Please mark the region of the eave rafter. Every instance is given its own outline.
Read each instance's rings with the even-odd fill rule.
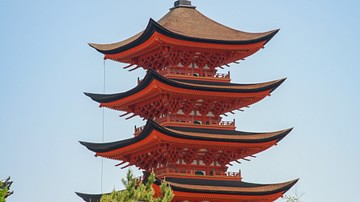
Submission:
[[[228,112],[246,107],[261,100],[262,99],[267,96],[267,93],[258,94],[258,95],[238,97],[218,98],[214,98],[214,96],[210,95],[207,97],[203,96],[201,100],[199,100],[197,94],[188,94],[186,95],[174,92],[175,93],[163,91],[154,92],[153,96],[143,96],[144,99],[137,99],[136,102],[130,105],[124,104],[125,105],[117,104],[101,104],[102,107],[106,107],[111,109],[125,111],[128,113],[132,113],[146,119],[154,119],[159,118],[162,114],[166,114],[171,113],[176,114],[180,110],[187,115],[193,111],[198,111],[202,115],[206,115],[210,112],[216,117]]]
[[[203,47],[190,47],[182,46],[183,43],[179,42],[176,44],[169,44],[158,39],[159,44],[153,46],[147,50],[131,56],[122,57],[118,55],[106,55],[105,58],[120,62],[124,62],[130,64],[123,68],[132,71],[138,68],[150,69],[159,71],[166,67],[179,67],[179,65],[184,68],[192,68],[195,66],[202,68],[207,66],[211,72],[217,67],[221,67],[228,64],[244,59],[261,48],[261,44],[257,47],[225,50],[220,48],[216,49],[211,49]]]
[[[115,152],[111,154],[97,153],[97,156],[100,156],[121,161],[125,161],[129,163],[128,165],[134,165],[142,169],[147,170],[156,169],[158,163],[165,165],[170,164],[174,164],[177,160],[181,159],[188,164],[190,164],[195,160],[202,160],[208,167],[212,162],[217,162],[220,164],[219,167],[223,167],[225,171],[227,165],[232,161],[235,161],[250,156],[267,149],[269,146],[254,146],[256,147],[249,146],[246,148],[240,145],[238,149],[233,147],[224,148],[220,146],[214,146],[210,151],[202,152],[205,146],[199,145],[188,145],[184,148],[178,144],[173,142],[174,143],[159,144],[144,148],[138,151],[133,151],[130,153],[124,155],[119,152]]]

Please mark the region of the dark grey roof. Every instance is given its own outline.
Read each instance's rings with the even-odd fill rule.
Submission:
[[[100,200],[103,194],[90,194],[75,192],[76,194],[77,195],[85,201],[88,202],[100,202]]]
[[[181,6],[171,10],[161,19],[157,22],[151,18],[145,30],[125,40],[116,43],[106,44],[100,44],[90,43],[89,45],[98,51],[104,54],[117,54],[135,47],[138,46],[151,38],[154,33],[159,33],[168,37],[181,40],[204,43],[213,44],[245,45],[265,41],[265,44],[274,37],[279,30],[278,29],[260,33],[252,33],[236,30],[216,22],[207,17],[192,7],[190,8]]]
[[[287,135],[292,129],[288,129],[271,133],[274,135],[266,136],[261,136],[261,134],[271,134],[269,133],[253,133],[238,131],[234,131],[215,129],[200,129],[181,127],[168,127],[170,128],[163,127],[151,120],[148,120],[146,125],[140,134],[135,137],[119,141],[106,143],[92,143],[80,141],[81,144],[85,146],[90,150],[94,152],[106,152],[125,147],[132,144],[139,142],[144,139],[150,135],[152,130],[157,130],[169,136],[185,139],[192,140],[200,140],[222,142],[252,143],[256,143],[269,142],[274,140],[279,141]],[[257,138],[249,138],[249,136],[260,136]],[[181,133],[181,131],[188,132],[185,134]],[[227,135],[225,139],[222,135]],[[212,134],[208,136],[205,134]]]
[[[291,181],[283,183],[271,184],[258,184],[245,182],[241,181],[217,180],[204,179],[194,178],[183,178],[167,177],[166,180],[170,185],[173,190],[177,191],[193,193],[199,193],[220,194],[243,195],[258,195],[256,196],[273,194],[281,192],[285,192],[290,189],[293,185],[297,183],[298,179]],[[159,180],[155,183],[159,184]]]
[[[185,89],[214,92],[226,92],[243,93],[247,93],[262,92],[267,90],[271,90],[271,92],[281,85],[286,79],[282,79],[263,83],[251,84],[233,84],[218,82],[209,82],[205,81],[201,82],[179,80],[171,79],[164,77],[158,73],[152,70],[148,70],[146,75],[140,84],[134,88],[128,91],[122,93],[110,94],[104,94],[84,93],[88,96],[93,100],[100,103],[106,103],[111,102],[127,97],[131,95],[139,92],[148,86],[153,80],[157,80],[168,85]]]

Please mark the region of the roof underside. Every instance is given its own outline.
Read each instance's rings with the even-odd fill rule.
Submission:
[[[149,136],[152,132],[154,130],[158,131],[168,136],[182,139],[200,141],[205,141],[214,142],[214,144],[233,143],[247,143],[251,144],[264,143],[274,141],[278,142],[288,134],[292,129],[288,129],[280,131],[268,133],[253,133],[238,131],[221,130],[205,129],[200,129],[181,127],[168,127],[170,128],[163,127],[152,121],[148,120],[147,124],[141,133],[137,136],[132,138],[119,141],[115,142],[105,143],[97,143],[79,142],[90,150],[94,152],[109,152],[117,149],[126,147],[140,142]]]
[[[262,42],[267,43],[279,30],[274,30],[261,33],[252,33],[236,30],[223,25],[210,19],[202,14],[194,8],[178,7],[179,8],[172,9],[162,18],[157,22],[151,19],[150,20],[146,29],[142,32],[120,42],[109,44],[93,44],[95,43],[88,44],[103,54],[116,54],[128,50],[145,42],[156,32],[168,37],[181,40],[209,44],[238,45],[244,45]]]
[[[290,189],[298,180],[295,180],[283,183],[273,184],[261,184],[249,183],[241,181],[234,181],[214,180],[194,178],[179,178],[167,177],[166,180],[171,186],[174,191],[188,192],[193,193],[199,193],[222,194],[242,195],[247,196],[255,196],[268,195],[282,192],[283,193]]]
[[[268,82],[253,84],[235,84],[231,83],[211,82],[197,82],[185,80],[179,80],[171,79],[164,77],[152,70],[148,70],[147,74],[143,80],[139,85],[132,89],[128,91],[122,93],[110,94],[102,94],[84,93],[88,96],[95,101],[101,103],[107,103],[119,100],[132,95],[139,92],[149,86],[149,85],[153,80],[157,80],[167,85],[178,88],[183,89],[193,90],[206,92],[213,93],[219,92],[240,93],[254,93],[263,92],[269,90],[271,92],[283,83],[285,79],[276,80]]]
[[[274,184],[262,184],[250,183],[241,181],[217,180],[202,179],[196,178],[181,178],[167,177],[166,182],[171,186],[172,190],[176,193],[192,193],[201,194],[197,196],[202,199],[206,199],[203,194],[209,194],[213,195],[212,199],[216,199],[216,195],[226,195],[239,196],[245,200],[248,197],[265,197],[270,195],[277,194],[280,196],[291,188],[299,179],[287,182]],[[100,202],[100,199],[103,194],[95,194],[75,193],[85,201],[90,202]],[[158,178],[154,184],[160,185],[161,182]]]
[[[89,194],[76,192],[76,196],[77,195],[85,201],[88,202],[100,202],[100,200],[103,194]]]

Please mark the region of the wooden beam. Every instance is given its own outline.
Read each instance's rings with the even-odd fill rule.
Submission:
[[[136,66],[128,71],[130,71],[130,72],[135,70],[141,66],[136,65],[138,66]]]
[[[127,120],[132,118],[138,115],[136,114],[131,115],[130,117],[124,118]]]
[[[124,67],[122,68],[125,69],[126,69],[134,65],[135,64],[130,64]]]
[[[131,166],[130,163],[122,167],[120,168],[122,169],[126,168],[130,166]]]
[[[121,115],[119,116],[122,117],[123,117],[131,113],[132,112],[127,112]]]
[[[115,166],[119,166],[125,164],[123,163],[128,163],[126,161],[122,161],[122,162],[115,165]]]

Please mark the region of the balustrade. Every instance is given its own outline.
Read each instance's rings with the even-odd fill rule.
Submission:
[[[139,134],[144,128],[145,126],[136,127],[136,124],[134,127],[135,136]]]
[[[215,119],[206,119],[205,123],[201,122],[203,121],[199,121],[203,117],[186,117],[175,115],[167,115],[160,118],[154,120],[160,124],[169,123],[185,125],[196,125],[209,126],[225,128],[231,128],[235,127],[235,118],[231,121],[221,121],[220,122],[221,118]],[[139,134],[144,128],[144,126],[136,127],[135,125],[134,130],[135,136]]]
[[[194,176],[199,176],[199,171],[197,170],[187,169],[183,168],[185,169],[178,168],[180,169],[164,168],[159,168],[155,170],[156,175],[159,176],[179,175]],[[215,171],[211,171],[207,173],[205,171],[204,175],[200,175],[202,176],[220,177],[223,178],[232,178],[241,179],[241,173],[239,172],[231,172]]]
[[[235,119],[232,121],[221,121],[221,118],[216,118],[206,117],[204,121],[204,118],[202,117],[197,117],[195,116],[187,117],[176,115],[164,115],[166,116],[159,118],[155,120],[160,123],[166,122],[175,123],[183,123],[201,125],[220,126],[225,126],[223,127],[230,126],[232,127],[235,126]]]
[[[209,78],[226,79],[230,79],[230,74],[229,72],[225,74],[226,73],[215,73],[212,71],[206,71],[204,70],[200,71],[200,69],[194,69],[196,70],[189,68],[164,68],[158,71],[158,73],[162,75],[178,75],[189,76],[198,77]]]

